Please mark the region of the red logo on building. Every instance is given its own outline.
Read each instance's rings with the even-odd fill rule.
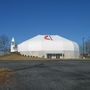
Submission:
[[[50,35],[46,35],[45,37],[44,35],[44,39],[49,40],[53,40],[51,36]]]

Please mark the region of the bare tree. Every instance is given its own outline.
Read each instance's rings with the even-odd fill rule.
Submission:
[[[88,40],[87,38],[85,45],[86,43],[86,52],[89,56],[90,54],[90,38]]]
[[[0,53],[3,53],[4,54],[9,52],[10,50],[10,42],[9,38],[5,35],[1,35],[0,38]]]

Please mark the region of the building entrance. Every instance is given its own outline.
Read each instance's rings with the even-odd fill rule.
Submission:
[[[52,59],[59,59],[64,57],[64,54],[60,53],[61,54],[47,54],[47,58]]]

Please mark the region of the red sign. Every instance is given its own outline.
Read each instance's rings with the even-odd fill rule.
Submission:
[[[49,40],[54,40],[50,37],[52,36],[46,35],[44,38],[44,39]]]

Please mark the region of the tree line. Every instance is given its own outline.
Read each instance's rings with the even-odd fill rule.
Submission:
[[[85,40],[84,44],[85,44],[83,48],[84,48],[85,52],[84,53],[89,56],[90,56],[90,38],[89,38]]]
[[[0,55],[2,55],[10,53],[10,42],[11,44],[9,37],[5,35],[0,35]]]

